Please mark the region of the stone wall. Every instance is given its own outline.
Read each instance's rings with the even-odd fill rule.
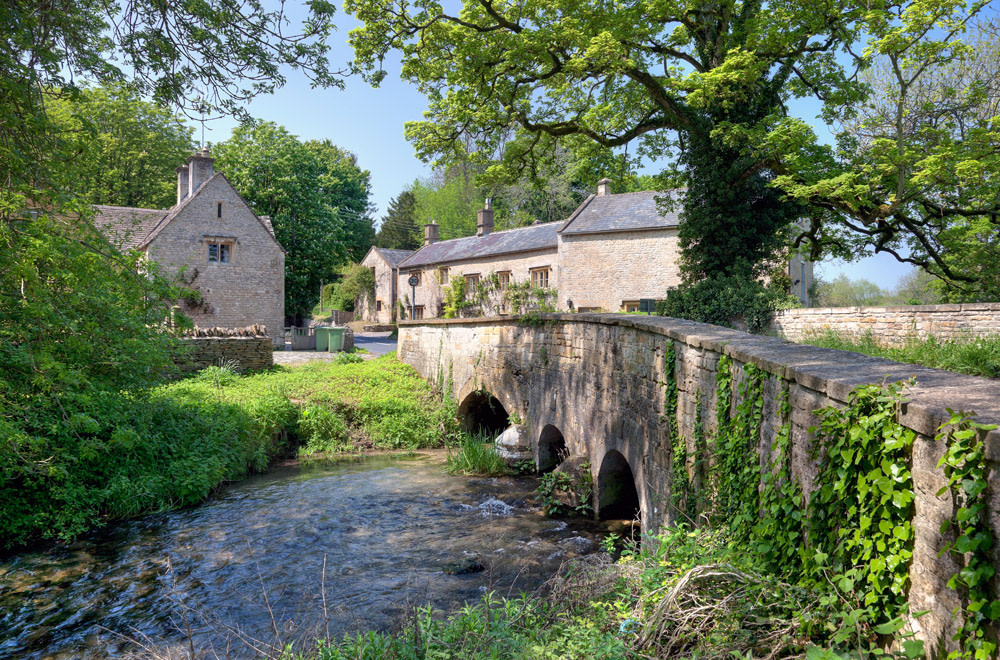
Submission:
[[[734,382],[743,378],[745,364],[752,363],[771,374],[765,386],[764,420],[756,458],[763,467],[780,421],[776,401],[779,392],[787,388],[791,405],[792,474],[807,495],[815,489],[816,466],[809,456],[812,437],[808,429],[818,421],[814,411],[825,406],[842,406],[856,385],[916,378],[898,420],[918,434],[912,452],[912,472],[916,497],[914,557],[911,568],[910,609],[931,611],[913,624],[934,649],[955,647],[948,641],[957,629],[951,613],[959,603],[956,593],[945,585],[957,567],[949,554],[938,556],[946,541],[939,532],[941,523],[952,515],[952,499],[935,495],[946,482],[937,464],[945,446],[933,440],[937,427],[949,418],[946,407],[979,413],[979,422],[1000,423],[1000,385],[997,381],[956,374],[738,332],[734,330],[668,318],[616,315],[565,314],[551,316],[544,327],[525,327],[510,319],[467,319],[401,323],[399,356],[430,380],[451,382],[461,410],[483,388],[497,397],[508,412],[524,418],[537,460],[543,429],[557,428],[573,454],[588,456],[595,481],[597,504],[601,504],[600,468],[616,451],[625,457],[634,476],[640,500],[644,531],[651,532],[670,521],[671,447],[664,418],[665,354],[671,341],[676,352],[675,374],[679,389],[677,423],[687,441],[689,455],[695,454],[694,427],[699,416],[710,436],[715,429],[716,371],[721,354],[731,356]],[[990,478],[994,534],[1000,533],[1000,475]],[[987,452],[991,460],[1000,460],[1000,430],[987,436]]]
[[[549,249],[480,259],[460,261],[448,264],[448,279],[446,284],[442,284],[440,266],[436,265],[421,269],[400,270],[398,276],[398,298],[406,306],[406,318],[410,315],[410,301],[413,291],[408,282],[409,275],[420,270],[421,279],[420,284],[416,287],[415,304],[424,306],[424,318],[435,318],[441,315],[444,297],[444,288],[450,285],[453,277],[462,277],[468,274],[478,274],[482,279],[491,273],[510,272],[512,282],[522,283],[530,280],[530,270],[537,268],[549,267],[549,288],[553,289],[559,287],[556,249]]]
[[[284,252],[267,229],[223,176],[218,175],[201,189],[153,240],[148,249],[149,257],[163,265],[167,272],[176,273],[183,268],[186,281],[201,293],[203,303],[195,305],[183,304],[181,311],[202,327],[218,326],[236,328],[254,324],[264,325],[275,344],[281,342],[284,323]],[[232,242],[230,263],[208,262],[208,243],[213,240]],[[222,202],[222,218],[217,217],[217,205]]]
[[[774,314],[770,326],[771,332],[793,341],[801,341],[809,335],[829,330],[847,336],[860,338],[869,333],[880,343],[901,345],[910,337],[925,338],[930,335],[940,339],[955,339],[967,336],[1000,333],[1000,303],[976,303],[969,304],[875,307],[808,308],[781,311]]]
[[[273,367],[273,340],[269,337],[194,337],[181,340],[187,348],[184,358],[178,361],[178,367],[182,373],[194,372],[209,366],[218,366],[222,363],[236,363],[238,371],[261,370]]]
[[[593,311],[620,312],[625,301],[637,301],[642,298],[663,299],[668,288],[680,284],[679,259],[679,247],[677,229],[661,229],[656,230],[576,235],[559,235],[559,285],[558,309],[569,309],[568,300],[572,300],[575,308]]]

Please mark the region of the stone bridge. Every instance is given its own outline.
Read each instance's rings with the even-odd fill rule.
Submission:
[[[948,554],[937,556],[944,543],[938,529],[952,514],[952,500],[935,494],[947,482],[937,463],[945,447],[933,440],[937,427],[949,418],[946,408],[979,413],[978,422],[1000,423],[1000,385],[996,381],[923,368],[675,319],[629,315],[561,314],[547,316],[539,327],[524,326],[511,318],[412,321],[400,324],[399,357],[442,388],[450,384],[466,424],[500,430],[510,422],[524,423],[539,470],[550,469],[564,453],[587,457],[595,485],[595,508],[600,516],[618,516],[639,509],[644,532],[653,532],[676,517],[671,510],[671,446],[665,421],[666,357],[671,342],[675,351],[674,374],[678,387],[677,426],[686,440],[689,458],[695,454],[696,423],[711,437],[716,422],[716,370],[721,354],[731,357],[734,382],[741,380],[744,365],[752,363],[769,374],[764,391],[764,420],[755,461],[765,466],[779,421],[778,392],[787,389],[791,407],[792,473],[806,493],[812,492],[816,469],[808,454],[815,410],[829,405],[842,406],[857,385],[916,378],[898,420],[918,434],[911,456],[916,500],[914,554],[911,570],[910,608],[932,611],[917,623],[927,640],[946,640],[955,630],[951,612],[959,603],[957,594],[945,585],[958,566]],[[990,482],[994,536],[1000,525],[1000,480]],[[1000,460],[1000,430],[987,436],[988,458]]]

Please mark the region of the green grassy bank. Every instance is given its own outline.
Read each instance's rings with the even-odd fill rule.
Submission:
[[[829,330],[808,336],[800,342],[822,347],[850,351],[872,356],[883,357],[897,362],[917,364],[933,368],[989,378],[1000,378],[1000,334],[996,334],[952,340],[941,340],[932,336],[925,339],[909,338],[901,346],[890,346],[880,343],[870,333],[860,338],[853,338]]]
[[[367,362],[351,355],[336,363],[317,363],[243,376],[215,366],[184,380],[133,393],[93,390],[84,400],[74,401],[74,413],[62,415],[58,401],[37,399],[25,415],[0,421],[0,548],[10,549],[41,540],[68,540],[111,520],[196,504],[222,484],[264,469],[274,457],[299,449],[307,453],[364,449],[398,449],[440,446],[454,430],[454,412],[411,367],[399,362],[393,354]]]

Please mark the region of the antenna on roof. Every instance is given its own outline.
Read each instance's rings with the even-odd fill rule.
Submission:
[[[197,88],[196,89],[199,93],[197,101],[199,111],[201,116],[200,120],[201,128],[201,141],[200,146],[203,151],[206,145],[205,139],[206,121],[205,117],[206,113],[206,100],[204,91]]]

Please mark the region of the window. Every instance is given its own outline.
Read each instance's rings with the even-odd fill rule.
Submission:
[[[622,301],[622,310],[626,313],[638,312],[640,304],[639,301],[636,300],[632,301]]]
[[[218,242],[208,242],[208,262],[229,263],[231,258],[231,244]]]
[[[422,320],[424,317],[424,305],[418,305],[413,308],[413,320]]]
[[[501,291],[506,291],[510,283],[511,272],[507,271],[497,273],[499,287]]]
[[[531,278],[531,285],[535,288],[549,288],[549,277],[550,269],[546,267],[544,268],[538,268],[530,270]]]
[[[222,218],[222,206],[223,206],[222,202],[218,202],[217,205],[217,216],[218,218]]]
[[[479,283],[480,279],[479,274],[466,274],[465,277],[467,289],[471,289],[475,287]]]
[[[376,304],[376,311],[381,313],[382,309],[382,301],[377,299]]]
[[[449,280],[449,267],[441,267],[438,269],[439,275],[439,280],[441,285],[447,285]]]

